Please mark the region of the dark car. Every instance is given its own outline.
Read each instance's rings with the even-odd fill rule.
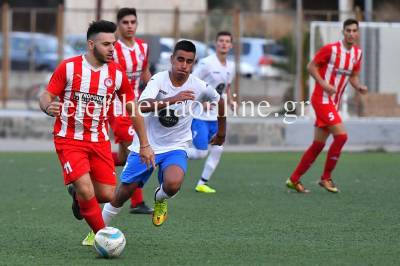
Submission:
[[[41,33],[19,32],[10,32],[10,53],[11,69],[23,71],[26,70],[53,71],[59,63],[58,56],[58,42],[57,38],[51,35]],[[64,47],[64,58],[72,57],[74,55],[74,51],[69,45],[65,44]],[[1,34],[0,37],[0,45],[3,46],[3,39]],[[0,49],[0,58],[3,54],[3,49]]]

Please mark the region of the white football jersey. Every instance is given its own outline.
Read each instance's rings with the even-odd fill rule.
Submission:
[[[234,76],[235,70],[235,66],[234,62],[227,60],[225,66],[220,62],[216,54],[213,54],[200,60],[192,74],[204,81],[213,88],[222,96],[226,91],[227,86],[231,84]],[[201,112],[201,115],[194,117],[202,120],[213,121],[217,120],[218,110],[216,106],[212,106],[210,112]]]
[[[193,75],[189,75],[188,80],[180,87],[174,87],[170,79],[168,71],[164,71],[154,75],[150,80],[138,100],[144,102],[140,103],[145,107],[145,99],[154,99],[158,101],[172,97],[184,90],[190,90],[194,91],[195,97],[195,101],[187,101],[170,105],[169,110],[163,109],[148,113],[143,113],[149,143],[156,154],[163,153],[174,150],[186,150],[192,139],[191,125],[194,113],[202,102],[209,101],[215,103],[219,102],[220,96],[215,89],[208,85],[203,81]],[[129,148],[131,151],[138,152],[140,146],[138,137],[135,132],[132,144]],[[166,112],[170,115],[165,116]]]

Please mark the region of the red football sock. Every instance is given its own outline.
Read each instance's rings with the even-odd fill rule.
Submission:
[[[81,214],[92,229],[95,233],[101,229],[105,227],[105,225],[102,217],[102,213],[98,203],[96,197],[91,198],[93,199],[88,200],[84,200],[77,197],[78,203],[80,208],[80,212]]]
[[[336,135],[334,136],[334,140],[331,145],[328,152],[324,170],[322,177],[321,175],[321,180],[327,180],[331,178],[331,174],[335,167],[339,159],[341,152],[342,149],[344,145],[347,140],[347,134],[339,134],[341,135]]]
[[[112,156],[114,161],[114,165],[117,166],[124,166],[124,163],[120,161],[118,157],[118,153],[116,152],[112,152]]]
[[[304,154],[300,162],[290,178],[292,182],[298,182],[303,174],[310,168],[312,164],[323,149],[326,143],[322,142],[314,141]]]
[[[144,201],[143,199],[143,195],[142,188],[137,187],[134,191],[131,197],[131,207],[136,207],[138,204],[143,202]]]

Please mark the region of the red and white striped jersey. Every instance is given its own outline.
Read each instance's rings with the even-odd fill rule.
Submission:
[[[111,102],[115,96],[116,93],[120,99],[126,98],[126,102],[134,100],[134,96],[128,80],[124,72],[119,65],[114,62],[107,63],[98,68],[92,67],[83,55],[64,60],[56,69],[51,78],[47,89],[50,93],[59,97],[59,100],[62,105],[62,111],[60,116],[56,118],[53,134],[56,136],[85,141],[94,142],[108,141],[108,123],[105,123],[106,115]]]
[[[140,39],[135,38],[135,42],[133,47],[129,47],[120,40],[117,41],[114,46],[115,47],[114,58],[115,62],[121,65],[122,69],[125,71],[127,76],[134,91],[136,99],[139,97],[139,86],[141,74],[147,67],[148,61],[149,48],[147,43]]]
[[[312,97],[312,100],[321,103],[326,104],[331,103],[335,105],[338,110],[341,98],[348,82],[350,75],[354,72],[360,72],[362,50],[358,47],[353,45],[350,50],[346,49],[341,40],[324,46],[317,52],[313,60],[319,67],[319,73],[324,80],[335,87],[337,91],[334,95],[330,96],[326,93],[318,82],[316,82]]]

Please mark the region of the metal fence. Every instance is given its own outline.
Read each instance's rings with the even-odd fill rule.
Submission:
[[[171,38],[175,41],[181,38],[196,40],[205,47],[211,46],[217,32],[221,30],[227,30],[232,32],[234,37],[234,51],[230,58],[236,62],[237,70],[237,76],[234,86],[235,93],[240,95],[241,100],[247,100],[256,102],[267,100],[277,110],[283,106],[283,102],[294,99],[295,95],[299,95],[300,100],[307,100],[309,91],[307,83],[308,76],[305,72],[305,66],[309,59],[309,43],[310,22],[315,20],[330,21],[336,21],[340,14],[335,11],[303,11],[303,28],[302,82],[301,91],[295,92],[296,58],[296,47],[301,44],[296,42],[296,12],[292,10],[280,10],[264,12],[246,12],[239,10],[220,10],[200,12],[176,10],[142,10],[138,9],[138,27],[137,34],[146,38],[150,43],[156,71],[162,54],[162,41],[166,38]],[[56,40],[57,45],[56,52],[58,61],[68,55],[72,47],[68,41],[74,36],[82,39],[90,22],[96,19],[96,9],[66,9],[62,6],[55,8],[38,8],[32,9],[10,8],[4,3],[1,14],[2,33],[1,52],[2,60],[1,93],[3,108],[12,108],[14,102],[23,102],[17,107],[21,108],[32,107],[28,104],[34,97],[39,87],[46,83],[49,75],[54,67],[53,62],[46,64],[38,59],[38,48],[33,45],[32,33],[43,33],[52,40]],[[23,32],[30,36],[29,48],[24,59],[18,64],[15,50],[20,47],[12,40],[16,32]],[[103,9],[100,18],[115,21],[117,9]],[[253,49],[262,49],[260,54],[252,54]],[[39,39],[38,46],[45,45]],[[202,57],[210,51],[206,49]],[[49,48],[54,53],[54,48]],[[359,115],[356,111],[353,115]]]

